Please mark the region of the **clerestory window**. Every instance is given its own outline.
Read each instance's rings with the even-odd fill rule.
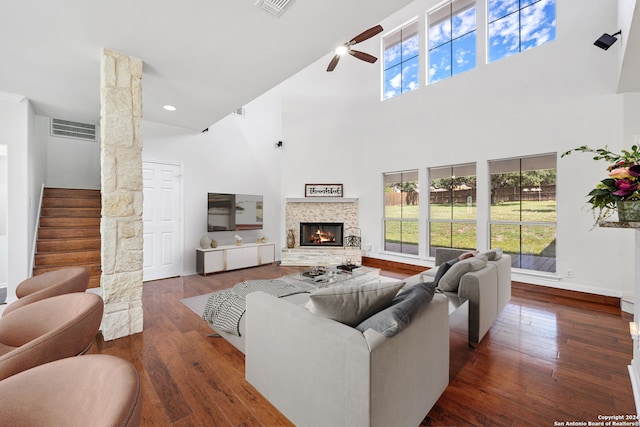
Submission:
[[[429,83],[433,83],[472,69],[476,67],[476,0],[453,0],[427,13],[428,31],[428,37]]]
[[[554,40],[556,36],[556,0],[488,0],[488,62],[492,62],[532,48]]]
[[[384,59],[383,68],[383,91],[382,98],[385,100],[413,90],[419,88],[419,39],[418,22],[417,20],[383,38],[383,55]]]

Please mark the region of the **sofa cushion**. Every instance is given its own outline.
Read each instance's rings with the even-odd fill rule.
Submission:
[[[362,332],[372,329],[387,337],[393,336],[406,328],[420,311],[429,305],[433,298],[435,291],[435,284],[432,282],[424,282],[415,285],[395,296],[390,306],[359,323],[356,328]]]
[[[501,258],[503,254],[502,248],[494,248],[482,253],[481,254],[481,255],[485,255],[487,257],[488,261],[495,261]]]
[[[452,266],[458,262],[459,258],[458,259],[457,257],[443,263],[439,266],[434,278],[433,282],[436,286],[442,277],[450,268]]]
[[[438,282],[437,287],[444,292],[457,292],[459,283],[462,276],[468,272],[480,270],[487,265],[487,257],[483,255],[478,255],[457,262],[450,267]]]
[[[312,292],[309,296],[309,300],[305,306],[311,313],[335,320],[353,327],[379,311],[389,306],[399,290],[404,286],[405,281],[383,282],[376,281],[371,283],[338,285],[321,288]]]

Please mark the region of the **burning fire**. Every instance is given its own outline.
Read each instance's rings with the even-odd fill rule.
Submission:
[[[308,240],[312,243],[318,244],[330,242],[328,243],[335,243],[336,239],[334,234],[330,232],[326,232],[321,230],[317,230],[315,233],[310,236],[310,240]]]

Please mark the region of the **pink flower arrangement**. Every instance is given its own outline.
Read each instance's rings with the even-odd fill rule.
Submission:
[[[609,151],[606,146],[602,149],[592,149],[587,146],[582,146],[564,153],[561,157],[568,155],[574,151],[595,153],[594,160],[604,160],[609,162],[608,170],[608,177],[599,182],[591,192],[587,195],[593,210],[597,211],[596,224],[610,216],[616,210],[618,201],[635,200],[640,200],[640,152],[637,145],[633,145],[630,150],[621,150],[620,154]]]

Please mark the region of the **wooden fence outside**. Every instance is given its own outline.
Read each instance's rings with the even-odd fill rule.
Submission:
[[[491,203],[522,201],[552,201],[556,200],[556,184],[544,185],[538,188],[524,187],[504,187],[492,189],[491,198]],[[430,203],[435,204],[453,203],[456,204],[466,204],[471,200],[472,204],[476,202],[475,189],[462,189],[464,190],[444,191],[430,191]],[[417,205],[419,201],[419,193],[407,193],[387,192],[385,195],[385,206],[409,205]]]

